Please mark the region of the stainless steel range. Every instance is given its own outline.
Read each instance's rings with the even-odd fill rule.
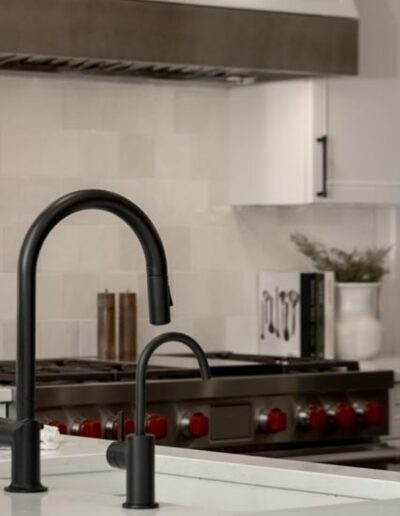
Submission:
[[[260,455],[308,458],[320,457],[322,462],[334,462],[339,453],[351,450],[357,454],[377,449],[389,453],[380,438],[388,433],[388,392],[393,383],[393,372],[359,372],[357,362],[331,361],[308,359],[289,359],[228,353],[208,353],[213,379],[208,382],[200,382],[191,355],[158,355],[149,371],[147,431],[155,434],[159,444],[174,446]],[[118,413],[125,412],[125,433],[132,433],[134,426],[134,363],[110,362],[86,359],[38,360],[36,397],[37,417],[44,423],[58,426],[61,432],[90,437],[118,438]],[[0,362],[0,383],[14,386],[15,366],[14,362]],[[14,403],[7,405],[8,417],[14,417]],[[330,461],[327,454],[330,450],[334,452]]]

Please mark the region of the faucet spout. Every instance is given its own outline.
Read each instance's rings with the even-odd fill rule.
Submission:
[[[136,428],[136,435],[145,435],[145,419],[146,397],[146,372],[148,363],[153,353],[162,345],[168,342],[179,342],[189,347],[197,359],[202,379],[206,380],[211,378],[211,374],[207,358],[203,350],[197,342],[191,337],[185,334],[177,332],[169,332],[158,336],[149,342],[141,354],[137,363],[136,376],[136,416],[135,420]]]
[[[170,307],[172,303],[168,284],[167,263],[163,245],[155,227],[147,216],[140,208],[124,197],[104,190],[83,190],[68,194],[58,199],[40,214],[29,229],[23,242],[18,261],[17,368],[16,389],[17,421],[24,421],[23,445],[15,447],[12,457],[12,482],[8,490],[22,492],[31,492],[42,490],[40,480],[39,423],[34,421],[35,409],[35,390],[36,272],[38,259],[41,248],[47,236],[56,225],[69,215],[86,209],[97,209],[109,212],[119,217],[129,226],[139,239],[145,255],[147,272],[150,323],[157,325],[167,324],[170,320]],[[9,431],[0,421],[0,436]]]
[[[146,372],[148,363],[155,350],[167,342],[179,342],[189,347],[197,358],[202,379],[207,380],[211,378],[211,373],[206,355],[200,345],[192,338],[184,333],[170,332],[158,336],[148,343],[138,359],[136,374],[136,430],[134,435],[129,436],[126,447],[122,449],[123,457],[122,462],[126,462],[127,474],[127,490],[126,501],[123,505],[124,508],[133,509],[149,509],[159,506],[155,501],[155,440],[153,435],[145,433],[146,385]],[[121,445],[111,446],[107,455],[112,464],[116,462],[113,458],[113,449],[117,454],[121,452]]]
[[[18,262],[18,298],[17,391],[17,419],[34,418],[34,375],[35,345],[36,267],[41,248],[47,236],[54,227],[66,217],[82,210],[97,209],[109,212],[117,216],[127,223],[139,239],[145,255],[147,271],[150,323],[157,325],[170,323],[170,309],[171,301],[168,284],[167,263],[163,245],[155,227],[147,216],[140,208],[124,197],[111,192],[100,190],[82,190],[65,195],[54,202],[38,216],[30,228],[23,242]]]

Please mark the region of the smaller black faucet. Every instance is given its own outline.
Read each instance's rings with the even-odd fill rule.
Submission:
[[[136,425],[135,434],[128,437],[127,441],[111,443],[107,451],[107,459],[110,465],[127,470],[127,487],[126,500],[122,507],[130,509],[150,509],[158,507],[155,498],[155,440],[154,435],[145,433],[146,387],[146,372],[149,359],[156,349],[165,343],[173,341],[182,343],[189,347],[198,360],[201,377],[204,381],[212,377],[207,358],[201,346],[191,337],[182,333],[170,332],[158,336],[149,342],[142,352],[137,363],[136,378],[136,416],[135,421]]]

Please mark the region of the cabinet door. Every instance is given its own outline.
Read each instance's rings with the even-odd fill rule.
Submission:
[[[369,79],[360,77],[355,79],[331,79],[328,85],[328,122],[330,138],[328,168],[328,189],[330,198],[336,202],[377,203],[400,203],[400,193],[399,150],[400,146],[399,88],[400,83],[399,79]]]
[[[325,85],[324,81],[308,80],[297,80],[254,85],[250,87],[232,89],[230,95],[229,149],[230,167],[230,199],[232,205],[287,205],[312,203],[317,197],[317,193],[322,187],[322,145],[316,140],[326,134],[326,111]]]

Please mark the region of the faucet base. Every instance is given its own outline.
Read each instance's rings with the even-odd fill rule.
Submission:
[[[128,447],[127,462],[127,487],[126,500],[122,507],[130,509],[149,509],[156,508],[158,505],[155,499],[155,440],[154,435],[139,435],[133,434],[128,437],[127,442]]]
[[[159,507],[159,505],[158,503],[154,503],[150,505],[145,505],[147,506],[133,504],[126,502],[124,503],[123,503],[122,507],[128,509],[142,510],[149,509],[154,509]]]
[[[33,419],[25,419],[12,424],[16,428],[13,434],[11,444],[12,463],[11,482],[6,491],[14,493],[37,493],[47,491],[47,488],[42,485],[40,473],[40,434],[41,424],[37,421]]]
[[[35,486],[28,486],[26,487],[11,484],[3,489],[7,492],[14,493],[32,493],[47,492],[48,488],[40,484],[39,484]]]

